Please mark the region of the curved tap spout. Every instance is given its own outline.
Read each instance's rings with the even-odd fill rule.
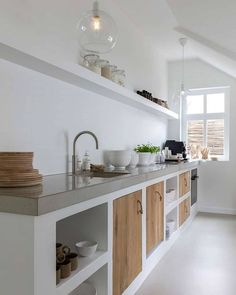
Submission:
[[[96,145],[96,149],[100,148],[99,147],[98,142],[98,140],[96,136],[93,132],[89,131],[83,131],[79,133],[75,136],[73,143],[73,148],[72,165],[72,173],[75,174],[76,174],[76,144],[78,139],[81,135],[86,134],[90,135],[94,138]]]

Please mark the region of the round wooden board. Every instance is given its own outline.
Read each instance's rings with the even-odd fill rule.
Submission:
[[[39,179],[39,180],[24,182],[0,182],[0,187],[8,188],[21,187],[28,187],[41,184],[42,183],[42,179]]]
[[[10,177],[8,178],[12,178],[16,177],[14,178],[31,177],[35,177],[39,175],[38,172],[23,172],[19,173],[15,172],[9,173],[10,172],[5,173],[7,172],[1,172],[0,170],[0,178],[4,177],[6,178]]]
[[[16,168],[15,169],[9,168],[11,169],[7,168],[8,169],[0,167],[0,173],[8,174],[12,174],[27,173],[37,173],[40,171],[37,169],[32,169]]]
[[[1,170],[5,170],[3,171],[10,170],[33,170],[33,167],[31,163],[27,164],[23,163],[25,164],[2,164],[0,161],[0,164]]]
[[[0,152],[0,158],[3,157],[18,157],[16,158],[23,157],[29,157],[33,158],[33,152]]]
[[[8,182],[6,183],[10,182],[8,183],[13,182],[25,182],[37,180],[42,180],[42,176],[40,175],[36,175],[38,176],[28,177],[4,177],[0,176],[0,182]]]
[[[41,195],[43,191],[43,187],[42,184],[40,184],[36,185],[27,187],[8,187],[0,188],[0,193],[1,195],[12,196],[16,196],[31,197],[35,197]]]

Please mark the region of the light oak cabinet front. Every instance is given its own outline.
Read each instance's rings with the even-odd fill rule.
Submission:
[[[180,173],[179,180],[179,197],[181,197],[188,193],[190,190],[190,173],[189,171],[181,174]]]
[[[146,251],[147,255],[156,247],[157,247],[160,242],[164,240],[164,182],[160,182],[160,183],[147,187],[147,198],[146,225],[146,232],[147,236],[146,243]]]
[[[142,202],[142,195],[141,190],[117,199],[113,203],[113,295],[121,295],[127,288],[142,270]]]
[[[179,209],[179,226],[180,226],[187,220],[190,215],[191,201],[190,197],[188,197],[188,198],[181,203],[180,202]]]

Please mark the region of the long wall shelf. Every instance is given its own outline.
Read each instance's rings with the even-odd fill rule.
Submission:
[[[150,113],[161,116],[168,119],[178,119],[178,114],[172,111],[150,101],[138,95],[130,90],[120,86],[107,79],[103,78],[79,65],[75,64],[68,64],[58,65],[51,61],[42,60],[38,58],[2,43],[0,43],[0,58],[10,62],[38,72],[89,91],[106,97],[123,103],[125,104]]]

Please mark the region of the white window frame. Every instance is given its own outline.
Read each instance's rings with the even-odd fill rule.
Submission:
[[[207,120],[216,119],[224,119],[224,156],[216,156],[221,160],[225,160],[225,161],[229,160],[229,153],[230,155],[229,146],[229,136],[230,128],[229,130],[230,114],[230,87],[229,86],[225,87],[206,88],[196,89],[190,89],[190,95],[204,95],[204,114],[187,114],[186,96],[183,100],[182,115],[182,131],[183,141],[187,142],[187,121],[192,120],[204,120],[204,140],[206,145],[207,135],[206,125],[205,123]],[[215,94],[218,93],[225,93],[225,109],[224,113],[207,113],[207,101],[206,97],[210,94]]]

